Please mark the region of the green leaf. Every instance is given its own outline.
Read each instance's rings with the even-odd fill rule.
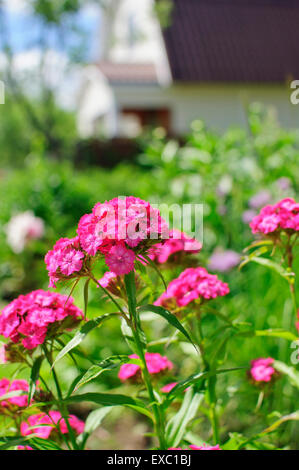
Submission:
[[[168,311],[162,307],[153,305],[147,305],[138,308],[139,313],[147,312],[149,311],[161,316],[162,317],[171,325],[181,332],[195,348],[196,350],[196,347],[193,342],[189,334],[175,315]]]
[[[198,408],[204,397],[204,395],[199,393],[194,393],[194,389],[189,389],[186,393],[180,409],[167,424],[166,431],[167,447],[175,447],[179,445],[185,434],[187,426],[190,422],[195,416],[197,412]]]
[[[139,352],[137,347],[136,346],[132,331],[130,327],[129,327],[124,319],[122,319],[121,326],[121,330],[124,337],[130,348],[135,354],[139,355]],[[143,349],[145,350],[147,346],[147,341],[144,332],[138,327],[139,336]]]
[[[127,355],[116,355],[108,358],[97,364],[91,366],[77,383],[75,387],[75,390],[95,379],[100,376],[104,372],[117,368],[121,365],[125,363],[136,363],[136,359],[134,360],[130,359]]]
[[[114,407],[102,407],[104,408],[100,408],[93,411],[89,414],[85,423],[84,431],[82,434],[78,436],[77,441],[77,442],[80,447],[80,449],[83,449],[88,438],[100,425],[103,420],[111,410]]]
[[[147,261],[148,265],[150,265],[156,272],[162,281],[164,286],[165,290],[167,290],[167,285],[163,276],[161,272],[154,262],[154,261],[150,259],[147,255],[143,254],[143,258]]]
[[[255,336],[263,336],[276,337],[280,338],[285,339],[292,342],[292,341],[296,341],[298,339],[297,336],[290,332],[285,330],[279,329],[270,329],[266,330],[256,330],[255,332]]]
[[[283,278],[288,281],[290,277],[294,277],[294,273],[287,272],[281,265],[267,258],[260,257],[249,255],[249,256],[244,258],[246,259],[241,263],[240,268],[240,269],[246,264],[251,261],[266,267],[276,272]]]
[[[174,398],[188,387],[194,384],[198,384],[198,382],[202,382],[204,380],[220,374],[225,373],[242,370],[246,369],[246,367],[238,367],[240,368],[221,369],[217,370],[213,370],[206,372],[201,372],[190,376],[186,379],[182,381],[178,382],[178,383],[167,395],[164,403],[165,403],[166,407]]]
[[[299,421],[299,411],[296,411],[296,412],[286,415],[282,417],[267,428],[263,431],[263,435],[274,431],[282,424],[288,421]]]
[[[68,397],[64,401],[65,403],[90,402],[105,406],[125,406],[133,409],[143,414],[152,419],[152,415],[147,409],[142,401],[134,398],[123,395],[116,394],[94,393],[87,393],[79,395],[75,395]]]
[[[299,389],[299,372],[292,367],[288,366],[284,363],[280,361],[275,361],[273,365],[276,370],[288,376],[292,384]]]
[[[0,437],[0,450],[6,450],[19,445],[27,445],[28,443],[28,438],[20,436],[21,437],[9,436],[3,436],[5,437]]]
[[[6,450],[20,445],[25,446],[29,446],[37,450],[61,450],[61,448],[54,442],[48,439],[43,439],[31,436],[10,436],[0,437],[0,450]]]
[[[112,317],[114,314],[105,314],[101,316],[87,322],[75,335],[69,343],[60,351],[55,360],[52,367],[67,354],[81,343],[89,333],[100,325],[106,320]]]
[[[86,393],[78,395],[74,395],[65,399],[64,402],[71,403],[90,402],[105,406],[116,406],[118,405],[123,406],[127,405],[138,406],[144,406],[142,400],[137,400],[129,396],[117,394],[99,393]]]
[[[29,405],[34,395],[36,388],[36,383],[39,377],[40,370],[44,357],[45,356],[41,355],[35,360],[32,367],[30,379],[29,384],[28,404]]]

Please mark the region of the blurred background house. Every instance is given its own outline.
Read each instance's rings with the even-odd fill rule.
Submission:
[[[136,137],[145,126],[163,126],[170,134],[181,135],[186,134],[193,119],[201,119],[214,129],[223,130],[233,125],[247,127],[247,106],[253,102],[260,102],[275,109],[283,126],[294,127],[299,123],[299,107],[290,103],[290,81],[299,77],[299,2],[291,0],[173,0],[168,25],[162,29],[158,19],[154,14],[154,0],[112,0],[102,15],[101,30],[101,52],[99,61],[85,68],[80,94],[78,110],[78,125],[81,136],[86,137],[96,135]]]

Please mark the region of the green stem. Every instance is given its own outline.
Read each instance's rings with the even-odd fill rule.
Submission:
[[[155,431],[159,441],[160,449],[165,450],[166,446],[166,443],[164,435],[164,418],[161,407],[157,404],[149,373],[146,362],[145,355],[142,343],[139,333],[140,329],[139,320],[137,316],[136,305],[135,278],[134,272],[125,275],[125,283],[128,300],[128,308],[130,315],[130,324],[136,348],[143,365],[142,368],[142,376],[147,389],[153,412],[155,419]]]
[[[59,402],[58,401],[58,406],[62,416],[64,419],[69,432],[70,438],[73,448],[73,449],[78,450],[79,448],[77,444],[74,432],[69,422],[69,415],[67,407],[64,402],[62,393],[58,378],[55,370],[53,366],[53,363],[51,355],[45,345],[44,350],[46,357],[51,369],[51,371],[55,385]],[[62,434],[65,441],[69,449],[71,449],[67,440],[65,434]]]
[[[216,409],[217,400],[216,391],[216,386],[217,380],[216,375],[207,379],[208,386],[209,408],[209,416],[212,428],[214,444],[219,444],[219,426],[217,414]],[[195,318],[195,322],[196,340],[198,344],[201,354],[205,370],[206,371],[210,371],[211,367],[208,361],[205,353],[203,331],[202,333],[201,318]]]

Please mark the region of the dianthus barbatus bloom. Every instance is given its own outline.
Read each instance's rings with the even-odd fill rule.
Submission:
[[[11,397],[1,401],[1,397],[11,392],[21,390],[19,391],[29,392],[29,385],[27,381],[22,379],[18,379],[11,381],[6,378],[0,379],[0,407],[6,408],[17,407],[26,407],[28,404],[28,395],[23,395]]]
[[[49,414],[44,413],[40,413],[29,417],[28,420],[21,423],[21,433],[23,436],[27,436],[34,433],[37,437],[44,439],[48,439],[52,433],[57,432],[57,426],[62,434],[67,434],[68,432],[67,424],[59,411],[49,411]],[[81,434],[84,430],[84,422],[80,420],[74,415],[69,415],[68,419],[71,427],[75,432],[77,434]]]
[[[206,300],[213,299],[219,296],[226,296],[229,292],[229,288],[227,284],[220,281],[216,275],[210,274],[204,267],[199,267],[197,268],[189,268],[183,271],[178,278],[170,282],[166,291],[159,297],[155,303],[155,305],[170,308],[174,306],[183,307],[197,299],[202,299]]]
[[[256,359],[251,361],[251,365],[250,374],[252,378],[255,382],[265,382],[267,383],[271,381],[275,373],[275,369],[272,366],[273,362],[274,364],[274,359],[270,357],[268,358],[262,358]]]
[[[202,248],[202,244],[195,239],[189,237],[184,233],[176,229],[169,231],[169,238],[161,243],[154,245],[149,251],[149,257],[153,260],[160,264],[167,262],[172,255],[182,253],[196,253],[200,252]]]
[[[75,276],[81,271],[85,254],[80,250],[79,243],[79,236],[72,239],[64,238],[59,239],[54,246],[53,249],[48,252],[45,257],[45,261],[50,280],[49,287],[56,287],[56,282],[60,279],[67,279]]]
[[[292,233],[299,231],[299,203],[296,203],[292,198],[286,198],[274,205],[266,205],[260,212],[260,214],[253,218],[250,224],[253,233],[258,233],[269,234],[276,233],[283,230]]]
[[[147,202],[135,197],[132,196],[124,198],[116,198],[104,203],[99,203],[95,205],[91,214],[87,214],[82,217],[79,223],[77,231],[81,248],[90,256],[94,256],[99,253],[104,255],[106,263],[113,272],[117,275],[127,274],[134,269],[134,261],[137,254],[147,252],[151,245],[168,236],[168,228],[166,222],[161,218],[159,210],[154,208]]]
[[[166,370],[172,370],[173,366],[172,362],[167,359],[169,358],[162,356],[158,353],[145,353],[145,358],[148,370],[150,374],[157,374]],[[120,369],[118,376],[122,381],[124,381],[136,375],[140,370],[140,366],[136,364],[123,364]],[[140,359],[135,353],[129,356],[130,359]]]
[[[21,295],[4,308],[0,316],[0,334],[9,339],[14,343],[21,343],[27,349],[31,350],[43,343],[49,334],[57,334],[65,329],[72,329],[82,319],[83,315],[82,311],[75,306],[72,298],[56,293],[49,292],[41,290],[37,290],[25,295]]]

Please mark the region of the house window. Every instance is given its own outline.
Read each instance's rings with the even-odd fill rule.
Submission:
[[[148,128],[163,127],[168,133],[170,130],[170,113],[169,109],[165,108],[157,109],[145,109],[125,108],[121,110],[120,123],[120,131],[122,135],[126,135],[128,137],[134,137],[140,134],[144,128]]]

